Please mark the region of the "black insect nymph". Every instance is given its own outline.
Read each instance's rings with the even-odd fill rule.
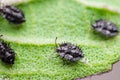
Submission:
[[[93,29],[98,32],[108,37],[116,36],[119,32],[118,27],[112,22],[101,19],[97,20],[96,19],[95,24],[92,24]]]
[[[82,50],[77,46],[73,44],[69,43],[61,43],[63,44],[59,44],[56,48],[56,52],[59,53],[60,56],[65,59],[69,61],[76,61],[84,57]],[[56,37],[56,39],[57,39],[57,38]]]
[[[0,58],[4,63],[9,64],[14,64],[15,56],[15,52],[10,48],[9,44],[5,43],[7,42],[1,41],[0,44]]]
[[[16,7],[9,5],[1,7],[0,12],[2,16],[10,22],[14,23],[15,24],[20,24],[24,22],[25,22],[25,17],[23,11],[19,9]]]

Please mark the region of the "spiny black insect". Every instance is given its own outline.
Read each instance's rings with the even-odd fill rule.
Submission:
[[[0,12],[3,17],[3,18],[7,19],[10,23],[11,22],[15,24],[20,24],[24,22],[25,22],[25,17],[23,11],[14,6],[8,5],[6,6],[1,7]]]
[[[14,64],[15,56],[15,52],[10,48],[9,44],[5,43],[7,42],[1,41],[0,44],[0,58],[4,63],[9,64]]]
[[[63,44],[59,44],[59,48],[56,44],[57,48],[56,46],[56,52],[59,53],[60,56],[65,59],[69,61],[76,61],[84,57],[82,50],[77,46],[73,44],[69,43],[61,43]],[[57,38],[56,37],[56,39],[57,39]],[[56,41],[55,40],[55,42],[56,42]]]
[[[108,37],[112,37],[117,35],[119,32],[118,27],[112,22],[101,19],[94,21],[97,23],[93,24],[92,25],[93,29],[98,32]]]

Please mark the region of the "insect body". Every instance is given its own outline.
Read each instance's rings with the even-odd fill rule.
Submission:
[[[63,43],[59,45],[60,46],[56,48],[56,52],[59,53],[60,56],[65,59],[71,61],[76,61],[84,57],[82,50],[77,46],[70,43]]]
[[[114,23],[101,19],[100,20],[96,20],[96,23],[94,24],[92,24],[93,29],[98,32],[99,32],[104,35],[108,37],[116,36],[119,32],[118,28],[117,27]]]
[[[15,56],[15,52],[11,49],[9,45],[3,41],[1,41],[0,44],[0,59],[5,63],[10,64],[14,64]]]
[[[11,22],[15,24],[20,24],[24,22],[25,22],[25,17],[23,12],[19,9],[13,6],[10,6],[9,5],[1,7],[0,12],[2,16],[10,22]]]

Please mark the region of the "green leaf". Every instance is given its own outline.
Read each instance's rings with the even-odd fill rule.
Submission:
[[[26,23],[23,24],[19,26],[17,24],[17,26],[7,22],[5,19],[1,18],[0,32],[5,36],[1,38],[9,42],[11,46],[15,51],[17,53],[16,56],[15,64],[11,67],[6,65],[1,62],[0,65],[0,74],[1,78],[9,78],[12,80],[25,80],[29,79],[34,80],[69,80],[73,79],[77,77],[83,77],[98,73],[107,71],[111,69],[112,64],[119,60],[120,58],[119,49],[120,51],[120,44],[119,46],[120,40],[120,35],[116,36],[117,37],[106,39],[108,38],[101,37],[98,33],[94,33],[91,28],[91,22],[101,18],[106,19],[110,21],[112,21],[118,25],[118,28],[120,25],[119,20],[120,14],[114,12],[114,13],[107,10],[87,7],[83,4],[75,0],[38,0],[22,4],[18,6],[19,8],[23,10],[26,16]],[[65,64],[60,57],[57,57],[58,54],[55,51],[55,37],[58,37],[58,43],[65,42],[70,42],[76,44],[80,45],[79,46],[83,51],[85,56],[88,60],[87,64],[82,62],[83,61],[78,61],[77,63]]]
[[[89,7],[99,8],[104,9],[105,9],[115,12],[120,13],[120,9],[118,8],[120,8],[119,4],[120,6],[120,4],[119,0],[110,0],[112,1],[106,0],[75,0]]]

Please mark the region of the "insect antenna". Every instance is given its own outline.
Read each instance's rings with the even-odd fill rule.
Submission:
[[[58,47],[57,38],[56,36],[55,41],[55,48],[57,48]]]
[[[56,49],[58,48],[57,41],[57,36],[55,39],[55,45],[54,49],[55,51],[51,54],[48,56],[50,56],[49,59],[53,60],[53,58],[59,57],[57,54],[57,56],[53,54],[54,53],[56,53]]]

